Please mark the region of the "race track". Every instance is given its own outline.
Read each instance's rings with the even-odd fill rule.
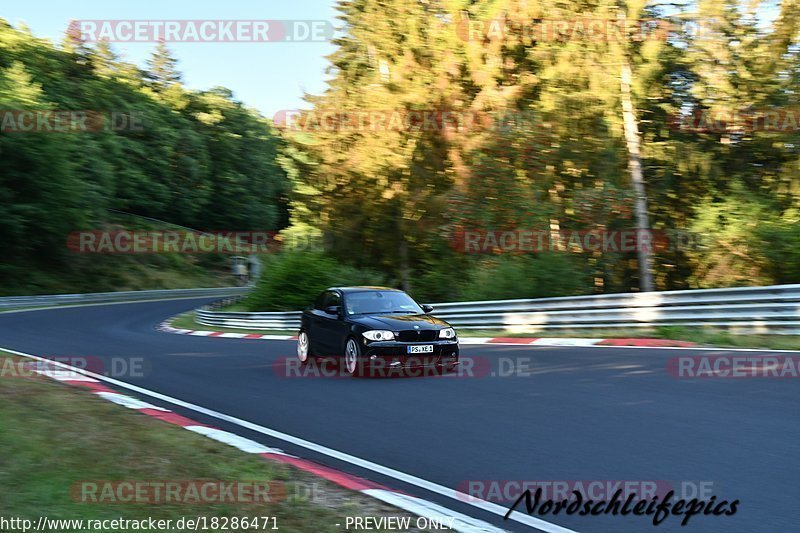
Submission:
[[[786,532],[800,529],[796,505],[800,495],[797,479],[800,471],[800,379],[677,379],[666,371],[669,358],[686,355],[720,355],[724,350],[714,351],[592,347],[462,346],[462,357],[478,360],[476,375],[389,379],[286,377],[282,358],[294,358],[295,342],[213,338],[168,334],[154,329],[164,319],[205,302],[197,299],[80,307],[0,314],[0,347],[48,357],[144,358],[144,375],[119,376],[121,380],[356,456],[450,488],[464,488],[469,480],[656,480],[678,487],[682,482],[709,483],[718,499],[740,500],[739,511],[732,517],[694,516],[685,528],[672,516],[656,528],[649,517],[541,517],[549,522],[581,532],[683,531],[688,532]],[[182,414],[315,461],[365,477],[515,531],[535,530],[429,491],[223,421],[164,404]],[[499,360],[526,371],[500,377]]]

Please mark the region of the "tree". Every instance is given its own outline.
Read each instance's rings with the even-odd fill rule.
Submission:
[[[116,74],[117,70],[117,65],[119,58],[112,48],[110,43],[106,40],[100,40],[95,47],[93,64],[95,72],[102,76],[112,76]]]
[[[404,288],[410,288],[412,275],[431,236],[441,224],[453,178],[449,154],[451,143],[443,132],[403,126],[372,131],[365,129],[310,127],[306,134],[313,138],[312,144],[305,144],[319,162],[303,180],[309,190],[320,191],[314,199],[329,248],[343,259],[389,270]],[[314,108],[304,116],[309,125],[325,111],[361,113],[376,112],[384,117],[394,114],[402,124],[414,111],[448,110],[460,89],[455,79],[460,75],[456,58],[449,57],[448,44],[456,39],[449,27],[435,16],[442,14],[435,2],[424,3],[413,0],[400,0],[386,6],[363,0],[338,4],[345,26],[345,34],[334,42],[339,46],[330,58],[333,77],[323,95],[308,98]]]
[[[620,65],[620,99],[623,125],[628,155],[628,165],[635,198],[636,229],[643,234],[650,234],[650,228],[645,181],[642,165],[641,141],[632,92],[633,76],[629,54],[627,38],[621,43],[618,57]],[[639,266],[640,287],[642,291],[652,291],[654,288],[652,270],[651,250],[649,245],[645,246],[641,243],[637,248],[637,255]],[[627,15],[620,12],[620,18],[624,28],[628,26]],[[634,21],[641,17],[641,11],[633,11]]]
[[[160,39],[151,57],[148,61],[148,77],[152,82],[155,88],[159,89],[163,89],[181,82],[181,75],[177,68],[177,59],[171,53],[163,39]]]
[[[117,228],[121,223],[130,229],[141,229],[143,217],[129,217],[120,222],[120,211],[200,229],[276,231],[286,224],[286,175],[276,160],[283,144],[269,122],[234,99],[233,92],[222,88],[201,92],[186,89],[166,48],[159,45],[153,65],[154,79],[134,65],[121,61],[105,42],[91,48],[68,38],[61,47],[0,22],[0,116],[8,122],[20,113],[45,113],[50,110],[85,110],[91,113],[86,130],[55,134],[46,131],[0,132],[0,227],[7,255],[0,272],[0,292],[19,291],[22,286],[40,292],[111,290],[126,279],[147,280],[147,269],[193,262],[188,258],[88,257],[69,253],[66,244],[69,233],[86,229]],[[124,278],[135,267],[141,275]]]

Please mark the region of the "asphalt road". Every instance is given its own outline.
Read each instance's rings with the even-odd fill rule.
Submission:
[[[704,487],[722,500],[741,500],[735,516],[696,516],[683,528],[678,517],[669,517],[656,528],[648,517],[541,516],[544,520],[582,532],[690,531],[695,532],[779,532],[800,530],[798,475],[800,471],[800,379],[678,379],[666,371],[670,358],[686,355],[720,355],[726,351],[566,347],[462,346],[462,357],[475,361],[473,375],[391,379],[287,377],[283,358],[294,358],[294,342],[207,338],[163,333],[154,329],[163,319],[199,304],[203,300],[180,300],[0,314],[0,347],[46,356],[144,359],[143,375],[121,375],[119,379],[354,455],[453,488],[464,488],[469,480],[606,481],[658,481],[660,487]],[[395,487],[512,530],[533,531],[467,505],[224,422],[171,406],[177,412],[284,450]],[[519,372],[505,375],[513,365]]]

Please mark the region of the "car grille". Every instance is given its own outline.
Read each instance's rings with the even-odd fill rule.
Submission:
[[[435,330],[407,330],[405,331],[400,331],[398,335],[398,340],[401,342],[428,342],[436,340],[438,332]]]

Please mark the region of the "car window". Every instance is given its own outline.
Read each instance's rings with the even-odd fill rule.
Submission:
[[[324,311],[330,306],[341,306],[341,297],[339,293],[335,291],[325,291],[318,297],[314,304],[314,308],[318,310]]]
[[[325,292],[320,293],[316,299],[314,303],[314,308],[318,310],[324,310],[325,306],[325,302],[328,291],[323,291]]]
[[[336,292],[332,291],[328,291],[326,299],[325,307],[336,306],[341,306],[341,296]]]
[[[418,314],[423,312],[419,305],[406,293],[397,291],[365,291],[348,294],[346,301],[345,307],[347,315],[383,313],[411,313]]]

